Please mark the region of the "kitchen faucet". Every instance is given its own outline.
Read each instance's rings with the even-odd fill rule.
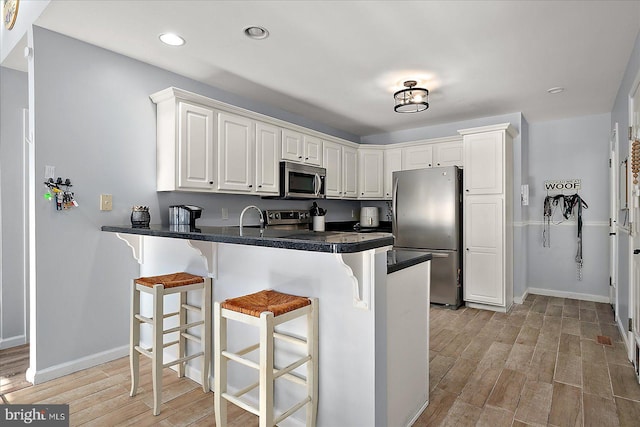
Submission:
[[[240,236],[244,235],[243,234],[243,218],[246,211],[250,209],[254,209],[258,211],[259,215],[260,233],[261,237],[263,233],[265,226],[264,216],[262,210],[256,206],[254,205],[249,205],[243,209],[240,215]]]

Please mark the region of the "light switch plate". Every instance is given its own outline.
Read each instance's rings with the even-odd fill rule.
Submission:
[[[111,211],[113,206],[112,203],[112,195],[110,194],[101,194],[100,197],[100,210],[103,211]]]

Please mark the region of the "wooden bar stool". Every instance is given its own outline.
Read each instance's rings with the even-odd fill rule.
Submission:
[[[227,426],[227,417],[226,400],[258,416],[260,427],[272,427],[306,405],[306,426],[315,426],[318,400],[318,318],[317,299],[284,294],[271,290],[265,290],[257,293],[214,303],[215,345],[214,369],[215,375],[214,398],[216,426],[223,427]],[[274,412],[274,381],[280,377],[305,386],[307,394],[305,398],[277,417]],[[227,351],[227,319],[259,327],[260,342],[238,351],[234,353]],[[241,389],[233,394],[227,393],[227,366],[229,359],[259,371],[259,381]],[[280,370],[274,366],[274,338],[305,347],[305,356]],[[274,331],[276,326],[306,315],[307,323],[307,340]],[[257,409],[239,397],[259,386],[259,405]],[[259,363],[240,357],[259,348]],[[306,379],[290,372],[306,363]]]
[[[187,360],[202,356],[202,388],[205,393],[210,390],[209,379],[209,373],[211,361],[211,296],[212,288],[211,279],[182,272],[164,275],[138,278],[132,281],[131,329],[130,336],[130,362],[132,383],[130,397],[136,395],[139,379],[139,355],[142,354],[152,359],[153,394],[153,415],[160,414],[162,386],[162,372],[163,368],[178,364],[178,376],[183,377]],[[140,295],[141,291],[153,295],[153,313],[151,318],[140,315]],[[180,293],[179,311],[171,313],[164,314],[164,295]],[[143,322],[152,326],[152,345],[149,349],[140,347],[140,326]],[[163,348],[178,344],[178,359],[163,364]],[[196,307],[187,303],[187,291],[202,290],[202,302],[201,307]],[[187,339],[201,344],[202,351],[186,356],[186,343]],[[173,316],[179,316],[179,326],[164,330],[163,319]],[[187,311],[200,312],[201,320],[187,323]],[[165,343],[163,339],[164,334],[179,333],[178,340]],[[200,337],[190,334],[188,329],[202,325]]]

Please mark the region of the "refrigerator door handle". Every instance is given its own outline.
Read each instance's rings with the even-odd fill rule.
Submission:
[[[395,233],[397,229],[397,205],[398,183],[398,178],[394,178],[393,182],[392,201],[392,229]]]
[[[448,253],[431,253],[433,259],[434,258],[447,258],[451,255]]]

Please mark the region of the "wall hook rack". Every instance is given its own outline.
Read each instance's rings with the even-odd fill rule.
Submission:
[[[68,177],[63,181],[61,177],[59,177],[54,181],[52,177],[43,183],[48,187],[49,191],[43,195],[46,200],[55,200],[56,210],[67,210],[74,207],[78,207],[78,204],[75,199],[74,193],[70,191],[70,187],[72,187],[71,181]]]

